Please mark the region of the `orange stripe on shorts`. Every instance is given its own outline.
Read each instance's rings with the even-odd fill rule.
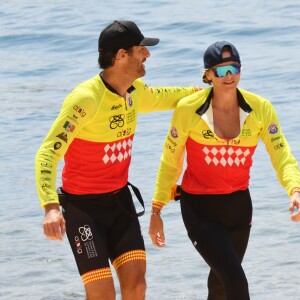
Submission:
[[[122,265],[128,262],[136,260],[146,260],[146,252],[143,250],[134,250],[125,253],[121,255],[114,260],[112,264],[116,270]]]
[[[112,277],[111,269],[108,266],[107,268],[103,268],[91,271],[84,274],[81,277],[83,281],[84,285],[86,285],[86,284],[94,281]]]

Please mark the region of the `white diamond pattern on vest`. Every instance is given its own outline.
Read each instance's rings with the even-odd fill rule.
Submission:
[[[104,147],[105,154],[102,159],[105,164],[109,163],[110,162],[112,163],[117,162],[121,162],[122,160],[126,160],[127,158],[131,156],[132,148],[132,139],[127,139],[129,140],[124,140],[116,143],[108,144]]]
[[[227,150],[225,147],[218,149],[215,147],[209,148],[204,146],[203,151],[206,155],[204,159],[208,165],[212,163],[216,166],[220,164],[224,167],[228,164],[230,166],[234,165],[235,163],[238,167],[240,164],[245,164],[246,158],[250,153],[249,149],[242,150],[241,148],[235,149],[231,147],[230,146]]]

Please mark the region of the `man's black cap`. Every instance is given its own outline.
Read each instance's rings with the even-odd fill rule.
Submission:
[[[203,58],[204,62],[204,66],[206,69],[210,69],[216,65],[229,61],[233,61],[239,63],[241,63],[239,54],[235,46],[230,43],[226,41],[222,41],[220,42],[216,42],[208,47],[204,54]],[[222,58],[222,51],[226,46],[230,48],[231,52],[231,57],[226,58]]]
[[[128,49],[134,46],[139,46],[137,45],[146,46],[153,46],[159,43],[159,38],[148,38],[143,35],[140,30],[134,22],[130,21],[118,21],[116,20],[105,28],[101,33],[99,37],[98,44],[98,48],[99,52],[104,51],[115,51],[121,49]]]

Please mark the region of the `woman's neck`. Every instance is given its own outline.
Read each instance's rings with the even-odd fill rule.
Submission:
[[[212,107],[216,109],[220,109],[226,111],[231,110],[238,107],[238,101],[237,94],[236,90],[228,92],[223,92],[225,91],[219,92],[214,90],[212,100]]]

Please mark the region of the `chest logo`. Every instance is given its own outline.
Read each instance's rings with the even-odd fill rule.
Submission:
[[[123,127],[124,126],[124,122],[125,116],[124,114],[118,114],[120,115],[115,115],[109,118],[110,126],[111,129],[115,129],[119,127]]]
[[[129,138],[129,139],[121,141],[108,144],[104,147],[104,151],[105,153],[102,159],[105,164],[119,162],[121,162],[131,157],[132,147],[132,142],[133,140]]]
[[[204,130],[203,129],[202,134],[205,139],[213,139],[217,140],[216,139],[212,131],[210,130]]]
[[[241,165],[240,164],[244,165],[246,161],[246,157],[250,154],[250,150],[246,149],[242,150],[241,148],[233,149],[235,148],[230,147],[227,149],[224,147],[217,149],[216,147],[210,148],[204,147],[203,150],[206,156],[205,155],[204,159],[208,165],[213,164],[216,166],[221,165],[224,167],[227,165],[231,166],[235,164],[237,166]]]

